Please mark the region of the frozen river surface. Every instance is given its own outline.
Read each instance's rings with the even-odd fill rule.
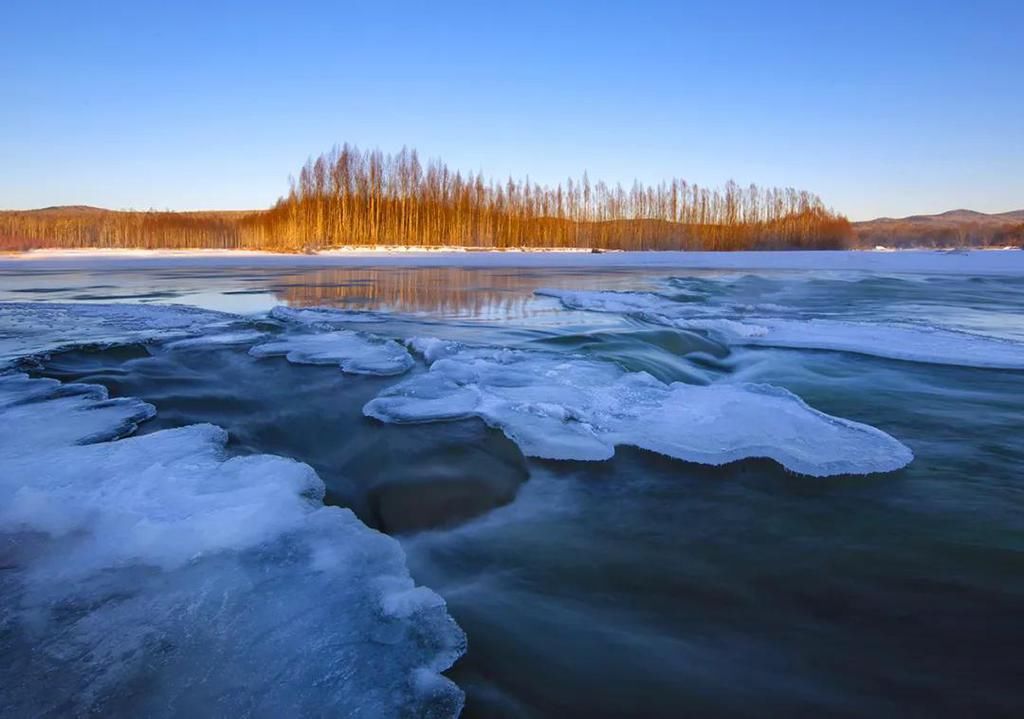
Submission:
[[[310,257],[250,256],[61,256],[0,262],[0,716],[139,715],[576,717],[825,715],[834,716],[1019,716],[1024,706],[1019,648],[1024,640],[1024,252],[902,253],[425,254]]]

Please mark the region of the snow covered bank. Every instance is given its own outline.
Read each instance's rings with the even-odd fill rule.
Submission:
[[[0,269],[22,267],[57,269],[95,269],[181,267],[338,267],[405,266],[620,268],[870,271],[888,273],[912,272],[941,274],[1024,275],[1024,252],[1017,250],[973,251],[955,254],[925,250],[912,250],[892,252],[864,251],[631,252],[531,251],[471,251],[356,248],[351,250],[305,255],[286,255],[273,253],[225,250],[179,251],[108,251],[94,250],[72,251],[42,251],[0,256]]]
[[[296,256],[300,253],[278,252],[263,250],[231,249],[151,249],[119,248],[42,248],[3,254],[0,257],[15,259],[51,259],[58,258],[119,257],[132,258],[219,257]],[[594,253],[590,248],[546,248],[518,247],[493,249],[472,247],[394,245],[353,245],[303,252],[302,256],[319,256],[323,257],[356,255],[461,253],[528,254],[583,254]]]

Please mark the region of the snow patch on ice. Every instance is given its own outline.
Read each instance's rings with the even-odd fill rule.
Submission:
[[[696,386],[679,383],[665,384],[645,373],[628,373],[613,364],[570,355],[529,351],[467,348],[433,361],[429,370],[385,390],[363,408],[365,415],[393,423],[429,422],[477,417],[505,433],[527,456],[563,460],[603,460],[612,457],[617,445],[634,446],[692,462],[715,465],[752,457],[769,457],[795,472],[815,476],[884,472],[897,469],[912,461],[911,451],[892,437],[872,427],[817,412],[789,391],[760,384]]]
[[[413,359],[405,348],[397,342],[347,330],[338,330],[324,333],[292,335],[252,347],[248,353],[255,357],[284,356],[291,362],[298,364],[315,364],[338,365],[345,373],[379,375],[384,376],[402,374],[413,366]]]
[[[448,615],[442,598],[409,579],[403,552],[395,540],[365,527],[346,509],[322,506],[323,485],[311,467],[293,460],[265,455],[230,457],[226,451],[227,432],[211,425],[196,425],[108,442],[83,443],[121,434],[153,410],[137,400],[111,401],[97,388],[7,374],[0,380],[0,533],[5,562],[0,578],[0,681],[3,712],[12,716],[101,714],[166,717],[219,713],[235,716],[341,715],[355,717],[458,715],[463,694],[441,674],[464,650],[464,636]]]
[[[423,357],[427,363],[431,364],[437,360],[455,354],[465,348],[461,343],[433,337],[415,337],[406,340],[405,344],[410,350]]]

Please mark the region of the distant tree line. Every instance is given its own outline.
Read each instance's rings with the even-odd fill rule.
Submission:
[[[248,215],[260,213],[228,212],[112,211],[98,208],[74,206],[47,208],[39,210],[0,212],[0,250],[25,250],[39,248],[112,248],[177,249],[209,248],[238,249],[246,246],[241,229],[241,220]]]
[[[987,248],[1024,247],[1024,223],[1009,222],[964,222],[941,224],[894,220],[890,221],[874,221],[855,228],[855,243],[857,247],[870,248],[878,246],[897,248],[925,247],[940,248],[959,248],[968,247]]]
[[[649,187],[635,181],[629,189],[584,177],[551,187],[525,181],[490,182],[481,174],[453,172],[441,161],[421,162],[414,149],[388,154],[344,145],[307,162],[285,196],[268,210],[240,213],[113,212],[87,208],[0,213],[0,250],[33,247],[251,248],[291,251],[350,245],[460,246],[486,248],[552,247],[561,248],[737,250],[741,249],[842,248],[853,238],[847,219],[827,208],[815,194],[791,189],[743,187],[731,182],[716,190],[677,180]]]

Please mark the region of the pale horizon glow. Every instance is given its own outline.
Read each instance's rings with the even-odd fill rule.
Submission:
[[[265,3],[186,3],[146,7],[138,3],[33,3],[6,8],[0,32],[0,79],[5,89],[0,125],[0,209],[76,204],[122,209],[262,209],[276,201],[306,159],[343,142],[393,153],[405,144],[456,169],[552,184],[582,175],[628,186],[636,179],[651,185],[675,176],[716,187],[728,181],[805,188],[854,220],[936,213],[961,208],[994,213],[1024,208],[1024,96],[1020,92],[1019,28],[1024,22],[1024,3],[992,0],[956,7],[898,0],[843,6],[808,2],[758,3],[596,3],[503,7],[480,4],[350,6],[322,1],[282,7]]]

